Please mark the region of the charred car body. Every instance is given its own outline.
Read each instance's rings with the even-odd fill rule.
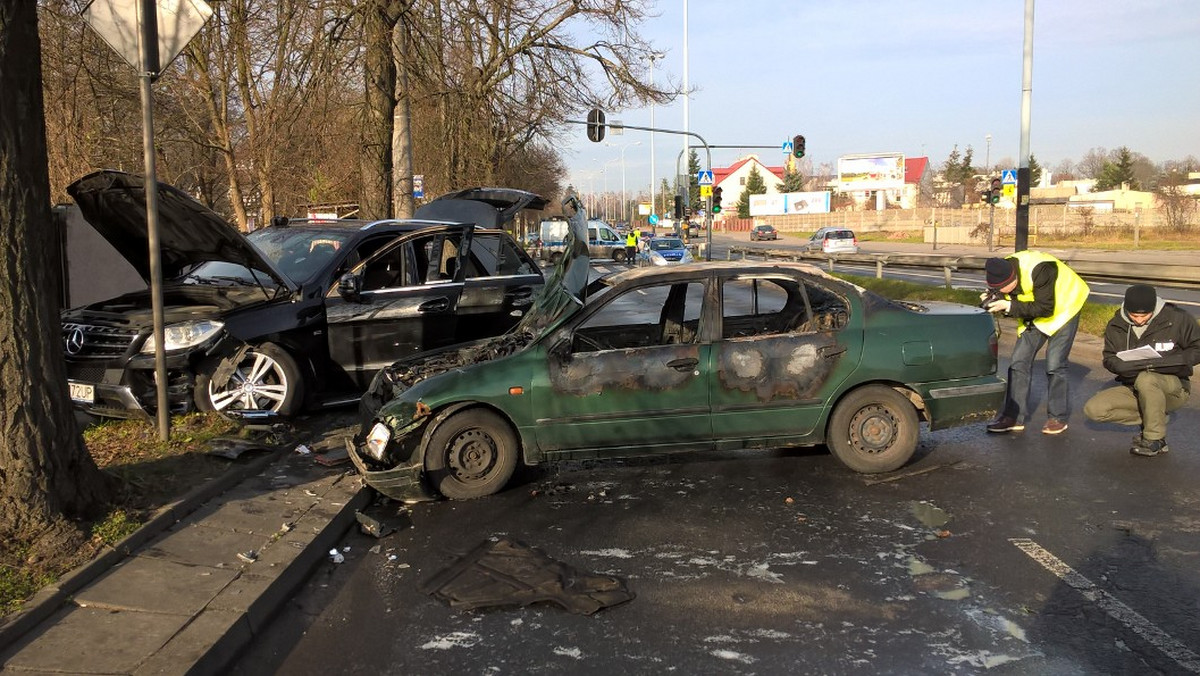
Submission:
[[[545,281],[539,268],[500,227],[522,208],[542,209],[545,200],[525,191],[481,188],[452,193],[422,206],[413,220],[286,222],[286,218],[246,236],[180,190],[159,184],[159,221],[169,405],[174,413],[198,409],[237,413],[271,411],[291,415],[310,405],[354,402],[378,369],[401,357],[505,332],[518,322]],[[72,398],[86,412],[113,417],[142,417],[155,409],[153,320],[150,293],[144,290],[63,312],[62,331]],[[68,187],[86,220],[149,281],[144,179],[140,176],[100,170]]]
[[[894,470],[907,462],[915,451],[922,419],[934,430],[988,418],[1004,397],[1004,381],[997,376],[997,341],[993,319],[977,308],[949,303],[897,303],[823,273],[812,265],[788,263],[713,263],[621,271],[586,285],[577,262],[587,249],[575,239],[572,258],[559,266],[520,325],[506,336],[395,364],[381,371],[362,400],[363,426],[350,448],[352,459],[372,487],[395,499],[472,498],[496,492],[506,484],[519,461],[532,464],[561,459],[608,458],[671,452],[828,445],[836,457],[853,470],[870,473]],[[572,236],[579,238],[582,219],[572,219]]]

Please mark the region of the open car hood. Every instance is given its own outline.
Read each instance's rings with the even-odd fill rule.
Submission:
[[[471,222],[481,227],[498,228],[511,221],[518,212],[526,208],[540,210],[545,208],[548,201],[534,193],[513,189],[476,187],[445,194],[417,208],[414,213],[414,218],[458,222]]]
[[[590,269],[586,211],[576,196],[572,196],[563,201],[563,211],[568,214],[568,230],[564,242],[564,254],[555,269],[533,301],[532,306],[517,328],[527,330],[538,336],[549,327],[557,325],[583,307]]]
[[[217,214],[182,191],[167,184],[158,183],[158,227],[162,277],[171,280],[197,264],[209,261],[225,261],[268,273],[278,285],[295,290],[296,284],[281,273],[235,228]],[[80,208],[84,219],[127,260],[149,285],[150,276],[145,177],[115,170],[99,170],[79,179],[66,188]]]

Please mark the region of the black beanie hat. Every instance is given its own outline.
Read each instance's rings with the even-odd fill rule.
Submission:
[[[1015,279],[1017,271],[1015,263],[1008,259],[996,257],[992,257],[985,262],[986,282],[989,288],[1001,288],[1007,285]]]
[[[1157,298],[1155,290],[1153,286],[1142,284],[1131,285],[1126,291],[1124,298],[1124,308],[1127,313],[1151,313],[1156,309],[1157,303]]]

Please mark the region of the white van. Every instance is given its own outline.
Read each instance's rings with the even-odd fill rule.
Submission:
[[[624,262],[626,258],[625,243],[625,238],[619,235],[606,223],[600,220],[588,220],[589,256],[594,259],[605,259],[609,258],[619,263]]]

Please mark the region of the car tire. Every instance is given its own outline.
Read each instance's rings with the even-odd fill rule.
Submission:
[[[473,499],[491,495],[501,490],[511,478],[516,468],[518,456],[518,442],[512,429],[506,421],[496,414],[485,409],[473,408],[452,415],[440,423],[429,438],[425,453],[425,468],[432,486],[445,497],[458,500]]]
[[[887,472],[897,469],[910,460],[916,449],[919,439],[919,421],[915,407],[907,398],[890,387],[879,385],[869,385],[850,392],[836,406],[830,418],[827,430],[827,444],[837,459],[854,471],[867,474]]]
[[[612,253],[612,258],[614,262],[619,263],[623,263],[626,259],[626,251],[623,249],[615,249]]]
[[[196,376],[194,399],[198,408],[203,411],[229,412],[253,410],[271,410],[283,416],[291,416],[300,412],[303,404],[304,383],[300,369],[294,359],[283,348],[271,343],[263,343],[244,352],[232,376],[223,386],[214,387],[212,377],[221,363],[219,359],[207,362]],[[254,385],[249,390],[244,386],[249,381]]]

